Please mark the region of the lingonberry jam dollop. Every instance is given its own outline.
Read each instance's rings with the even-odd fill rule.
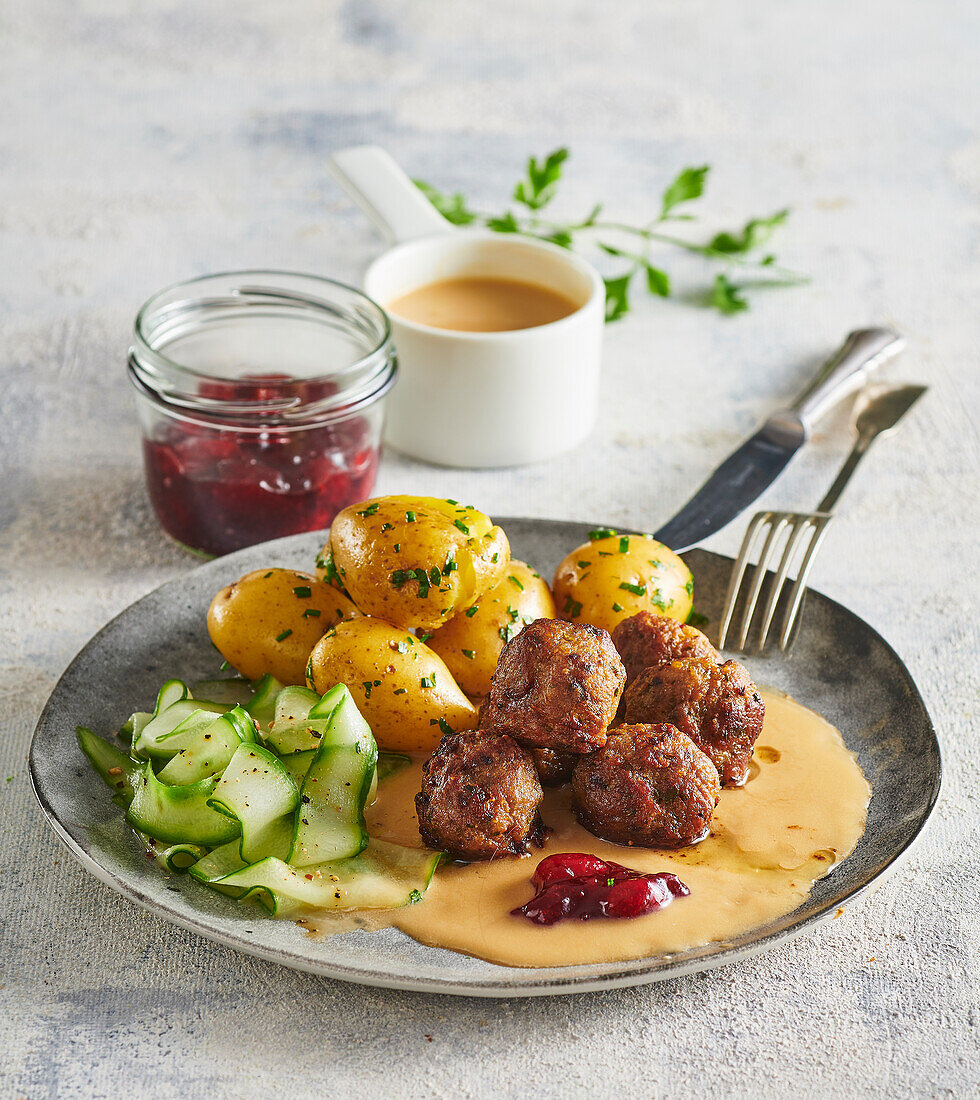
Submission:
[[[523,916],[537,924],[549,926],[565,919],[634,918],[663,909],[676,897],[687,896],[691,891],[675,875],[665,872],[645,873],[584,853],[558,853],[540,861],[531,879],[536,889],[535,896],[524,905],[512,910],[512,915]]]
[[[214,556],[274,538],[327,527],[341,508],[371,495],[379,463],[384,397],[394,382],[396,367],[387,318],[380,308],[356,289],[317,277],[278,272],[250,271],[207,276],[163,290],[144,305],[137,318],[127,367],[136,392],[149,497],[163,530],[187,547]]]
[[[364,414],[313,426],[276,425],[272,417],[268,426],[238,426],[181,418],[164,420],[142,443],[149,496],[161,526],[180,543],[213,556],[281,536],[325,528],[343,507],[371,495],[381,454],[377,429]],[[261,401],[275,403],[278,389],[292,388],[290,381],[268,376],[259,392]],[[244,395],[229,391],[220,395],[230,402]],[[205,397],[215,400],[214,385],[209,383]],[[247,394],[254,399],[255,386]]]

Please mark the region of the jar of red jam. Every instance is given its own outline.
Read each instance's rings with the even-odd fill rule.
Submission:
[[[127,370],[136,389],[148,493],[162,528],[183,546],[206,555],[219,555],[269,539],[327,527],[340,508],[370,496],[379,464],[384,400],[397,372],[387,316],[373,301],[354,288],[324,278],[270,271],[246,271],[202,277],[168,288],[146,302],[137,316]]]

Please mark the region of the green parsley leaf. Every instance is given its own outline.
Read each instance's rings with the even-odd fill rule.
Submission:
[[[627,313],[630,308],[628,297],[629,287],[632,274],[627,274],[622,276],[604,278],[605,290],[605,319],[607,323],[614,322]]]
[[[621,582],[618,587],[622,590],[628,591],[638,596],[646,595],[647,590],[646,585],[642,584],[636,584],[625,582]]]
[[[649,291],[653,294],[662,297],[668,297],[671,292],[671,285],[669,276],[663,271],[653,266],[649,263],[645,263],[645,267],[647,278],[647,283]]]
[[[708,165],[695,168],[688,167],[682,170],[665,190],[662,197],[661,219],[665,219],[675,207],[698,198],[703,194],[705,181],[709,171]]]
[[[433,186],[419,179],[414,179],[414,183],[440,214],[454,225],[467,225],[472,223],[477,219],[477,215],[467,208],[465,197],[459,192],[451,194],[443,193]]]
[[[711,294],[711,304],[723,314],[732,315],[747,310],[749,306],[742,293],[742,289],[730,281],[724,273],[718,273],[715,278]]]
[[[692,626],[699,627],[708,623],[709,620],[707,616],[701,614],[692,609],[692,610],[687,619],[687,624]]]
[[[528,159],[526,171],[526,179],[521,181],[515,186],[513,197],[515,201],[535,211],[540,210],[549,203],[554,196],[561,173],[562,165],[569,155],[567,148],[558,148],[540,162],[534,156]]]
[[[776,229],[787,220],[790,210],[786,207],[768,218],[750,219],[740,232],[720,232],[709,242],[708,247],[712,251],[735,255],[746,253],[766,243]],[[767,257],[759,262],[766,265],[766,260],[773,263],[773,258]]]
[[[504,233],[518,233],[522,230],[520,224],[512,212],[508,211],[507,213],[501,216],[487,219],[486,223],[487,227],[497,232]]]

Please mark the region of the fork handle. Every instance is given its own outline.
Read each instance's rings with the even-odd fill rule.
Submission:
[[[807,428],[833,405],[840,401],[845,395],[862,385],[873,369],[901,352],[906,347],[906,340],[889,328],[870,328],[852,331],[837,353],[827,361],[817,376],[791,407]]]
[[[859,463],[869,449],[876,436],[874,433],[869,435],[860,435],[829,490],[817,507],[816,512],[830,514]]]

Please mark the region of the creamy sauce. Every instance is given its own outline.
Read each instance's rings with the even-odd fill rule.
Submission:
[[[440,329],[484,332],[517,330],[544,325],[568,316],[579,308],[573,300],[549,288],[525,282],[495,278],[462,277],[435,282],[416,289],[388,303],[388,310],[408,320]]]
[[[696,846],[673,851],[626,848],[600,840],[579,826],[570,811],[570,788],[547,791],[541,817],[554,830],[543,849],[528,858],[441,866],[422,902],[396,911],[309,917],[303,925],[318,935],[395,925],[417,940],[510,966],[529,967],[630,960],[727,940],[794,910],[814,883],[851,852],[864,830],[870,788],[837,730],[817,715],[782,694],[763,692],[767,715],[744,788],[723,791],[708,838]],[[509,913],[533,895],[529,878],[539,858],[559,851],[584,851],[644,871],[672,871],[691,889],[690,897],[678,898],[660,912],[630,920],[566,921],[544,928]],[[419,846],[413,799],[420,785],[418,764],[388,779],[367,815],[372,836]]]

